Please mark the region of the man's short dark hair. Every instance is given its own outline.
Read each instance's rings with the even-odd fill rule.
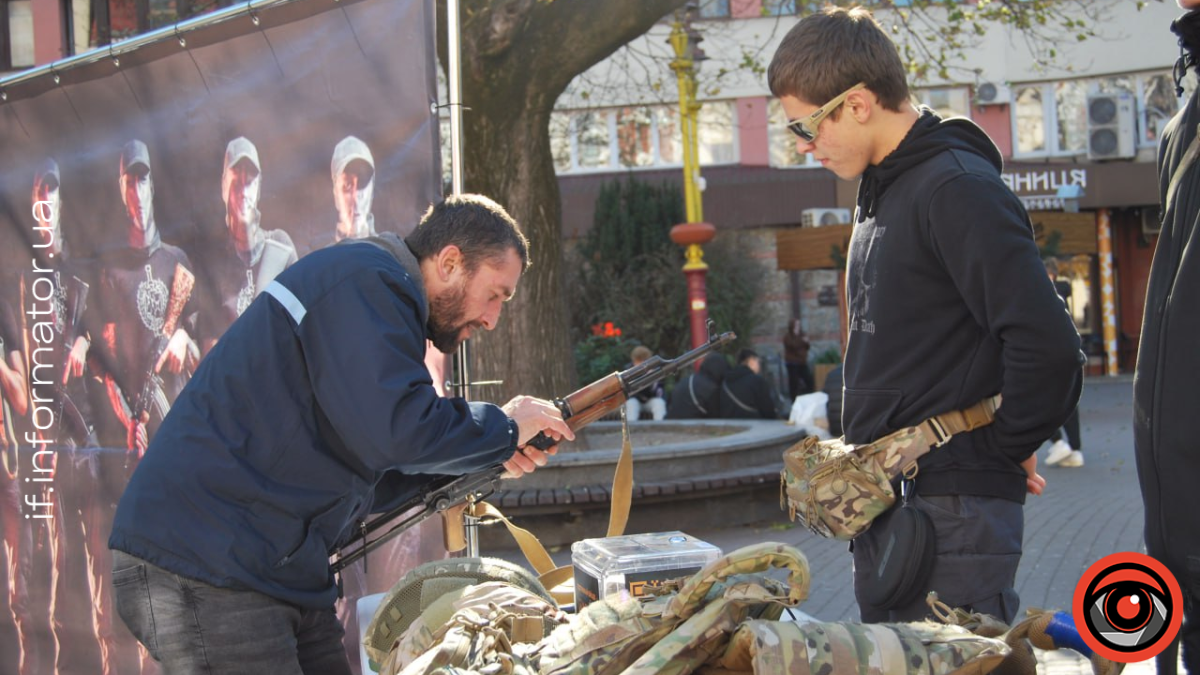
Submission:
[[[741,349],[737,355],[737,363],[740,365],[746,363],[751,358],[760,358],[757,352],[751,349]]]
[[[860,7],[846,9],[832,6],[804,18],[789,31],[776,51],[768,68],[768,84],[775,97],[792,96],[813,105],[823,105],[859,82],[865,82],[868,89],[877,95],[884,109],[898,112],[910,97],[907,81],[907,73],[896,46],[867,10]],[[833,113],[834,119],[840,110]]]
[[[500,261],[509,249],[514,249],[520,258],[523,270],[529,267],[528,241],[513,218],[496,202],[482,195],[465,194],[451,196],[429,208],[414,231],[404,239],[418,260],[424,260],[435,255],[449,245],[457,246],[462,253],[467,271],[475,272],[483,261]]]

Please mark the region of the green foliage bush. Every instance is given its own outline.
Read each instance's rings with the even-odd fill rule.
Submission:
[[[629,352],[639,343],[665,358],[672,358],[690,349],[690,326],[682,248],[670,241],[669,230],[684,219],[681,189],[667,182],[656,186],[629,177],[603,184],[597,200],[594,225],[578,246],[565,252],[565,280],[569,301],[577,370],[581,383],[590,382],[629,363]],[[765,317],[761,303],[757,302],[764,284],[765,271],[750,258],[734,233],[718,231],[716,239],[705,247],[705,260],[710,268],[707,277],[709,315],[717,332],[735,331],[740,338],[731,351],[750,344],[750,336]],[[608,322],[621,329],[622,341],[594,336],[594,328]]]
[[[575,365],[580,378],[580,382],[586,384],[597,380],[613,372],[625,368],[630,362],[630,354],[634,347],[638,345],[637,341],[618,336],[611,337],[600,335],[592,335],[577,343],[574,348]]]

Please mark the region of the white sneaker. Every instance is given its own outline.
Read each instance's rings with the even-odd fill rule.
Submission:
[[[1045,461],[1045,466],[1054,466],[1059,464],[1070,457],[1075,452],[1065,440],[1060,439],[1051,445]],[[1079,462],[1082,463],[1082,458]]]
[[[1074,449],[1069,456],[1059,462],[1056,466],[1063,467],[1082,467],[1084,464],[1084,457],[1082,452]]]

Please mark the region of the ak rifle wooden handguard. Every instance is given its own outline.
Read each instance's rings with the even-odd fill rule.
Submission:
[[[624,371],[613,373],[561,399],[554,400],[570,430],[575,431],[616,410],[631,396],[692,364],[718,348],[735,340],[737,336],[731,332],[711,336],[706,343],[672,360],[655,357]],[[542,431],[526,444],[544,451],[557,442]]]

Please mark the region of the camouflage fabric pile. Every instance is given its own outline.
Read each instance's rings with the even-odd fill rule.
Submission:
[[[460,593],[450,593],[432,604],[412,623],[390,650],[379,671],[383,675],[417,675],[454,672],[471,672],[512,675],[536,675],[536,647],[554,627],[566,622],[567,616],[552,603],[532,592],[501,582],[486,582],[468,587]]]
[[[646,602],[627,597],[602,599],[567,617],[538,593],[493,582],[470,586],[432,601],[392,645],[379,672],[389,675],[707,675],[805,673],[827,675],[884,673],[946,675],[987,673],[1009,652],[1001,640],[975,636],[963,628],[930,623],[881,625],[779,621],[784,610],[805,601],[810,583],[807,561],[799,551],[785,544],[765,543],[740,549],[719,559],[691,577],[668,583],[662,594]]]

